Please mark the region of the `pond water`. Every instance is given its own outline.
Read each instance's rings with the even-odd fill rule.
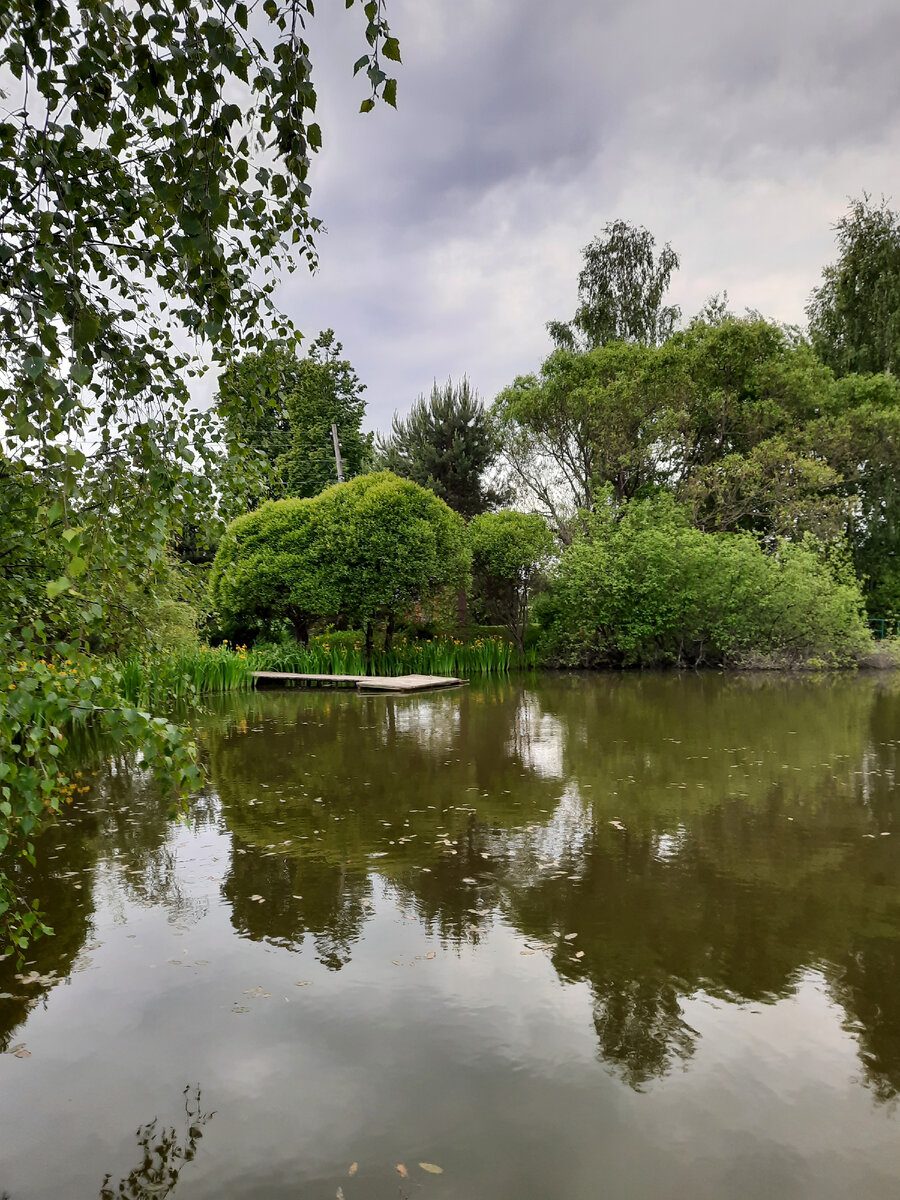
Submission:
[[[900,1188],[900,807],[894,780],[900,736],[900,682],[890,678],[793,679],[709,676],[543,676],[407,698],[289,691],[231,696],[196,718],[210,781],[179,824],[133,763],[104,760],[90,793],[42,838],[35,889],[55,929],[23,971],[0,974],[0,1195],[12,1200],[176,1197],[182,1200],[623,1198],[893,1198]]]

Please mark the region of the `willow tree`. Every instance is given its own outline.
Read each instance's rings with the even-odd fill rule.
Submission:
[[[900,368],[900,213],[890,209],[884,199],[877,204],[865,193],[862,198],[851,202],[849,210],[835,225],[838,253],[837,261],[824,268],[821,285],[814,291],[807,307],[811,336],[816,350],[838,376],[854,373],[879,372],[897,373]]]
[[[634,226],[622,219],[606,223],[601,234],[592,239],[582,250],[583,265],[578,278],[578,304],[575,315],[570,322],[550,321],[547,328],[559,348],[588,350],[616,341],[635,341],[645,345],[658,345],[671,335],[681,315],[680,307],[664,303],[673,272],[681,265],[677,254],[667,242],[657,256],[654,235],[643,226]]]

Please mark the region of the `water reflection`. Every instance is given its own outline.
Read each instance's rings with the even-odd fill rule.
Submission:
[[[100,1189],[99,1200],[158,1200],[171,1194],[178,1182],[184,1166],[195,1158],[197,1147],[205,1126],[215,1113],[202,1111],[200,1086],[184,1088],[184,1128],[180,1131],[174,1126],[165,1126],[156,1118],[141,1126],[136,1133],[140,1161],[116,1186],[111,1185],[112,1176],[107,1174]]]
[[[598,1056],[609,1071],[638,1091],[692,1060],[700,1034],[686,1014],[688,998],[703,994],[731,1005],[766,1004],[795,993],[804,971],[818,969],[858,1043],[864,1079],[880,1101],[900,1091],[900,898],[896,779],[900,694],[891,680],[867,678],[828,681],[710,677],[568,677],[494,683],[459,693],[414,697],[273,693],[231,698],[199,722],[212,785],[191,810],[192,827],[225,831],[231,851],[212,880],[239,937],[299,952],[310,944],[319,962],[335,973],[354,961],[385,890],[403,916],[450,947],[479,946],[501,925],[524,937],[522,953],[547,956],[560,982],[589,988]],[[45,982],[0,978],[0,1044],[6,1049],[31,1006],[74,968],[89,947],[94,904],[156,906],[185,928],[202,920],[211,901],[184,886],[167,814],[146,778],[125,760],[107,763],[83,811],[46,835],[38,891],[59,936],[38,946],[29,970]]]
[[[897,692],[878,680],[801,681],[609,677],[588,683],[578,678],[426,699],[271,696],[244,699],[244,712],[209,733],[210,764],[236,850],[224,887],[239,932],[297,947],[311,936],[324,963],[336,969],[349,961],[369,915],[373,872],[389,882],[401,907],[448,942],[477,942],[498,918],[514,926],[551,957],[561,980],[590,985],[599,1053],[609,1068],[637,1089],[691,1057],[697,1034],[683,1015],[683,999],[701,990],[733,1003],[766,1002],[791,994],[805,966],[825,963],[830,986],[858,1034],[867,1078],[882,1099],[894,1095],[900,1080],[900,1006],[891,997],[900,981],[892,939],[900,925],[896,842],[884,836],[896,826]]]

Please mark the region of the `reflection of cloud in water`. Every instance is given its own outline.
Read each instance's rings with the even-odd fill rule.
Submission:
[[[456,737],[460,723],[460,709],[457,703],[447,703],[448,697],[427,697],[398,699],[386,696],[383,700],[384,711],[378,715],[376,727],[380,727],[381,741],[385,744],[398,735],[412,737],[423,749],[434,746],[445,747],[452,744]]]
[[[520,832],[506,835],[506,845],[512,841],[514,845],[539,859],[557,863],[565,861],[572,865],[581,865],[587,839],[590,832],[590,815],[575,784],[570,784],[558,801],[550,819],[540,823],[536,821]]]
[[[563,773],[564,729],[559,719],[547,713],[541,712],[537,696],[524,690],[512,724],[512,728],[506,751],[508,756],[519,760],[525,768],[542,778],[561,778]]]
[[[661,862],[674,861],[684,852],[689,840],[689,835],[687,830],[682,824],[674,831],[659,834],[652,836],[652,851],[654,858]]]

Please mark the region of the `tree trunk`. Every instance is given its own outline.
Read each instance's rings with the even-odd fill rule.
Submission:
[[[291,623],[295,639],[304,646],[308,645],[309,633],[308,618],[298,616],[291,619]]]
[[[457,595],[457,619],[460,629],[466,628],[467,620],[467,595],[465,587],[459,587]]]
[[[374,634],[373,625],[371,620],[367,620],[365,631],[365,655],[366,675],[373,675],[372,665],[374,646]]]
[[[395,614],[391,612],[388,617],[386,625],[384,644],[384,648],[387,653],[392,649],[392,643],[395,630]]]

